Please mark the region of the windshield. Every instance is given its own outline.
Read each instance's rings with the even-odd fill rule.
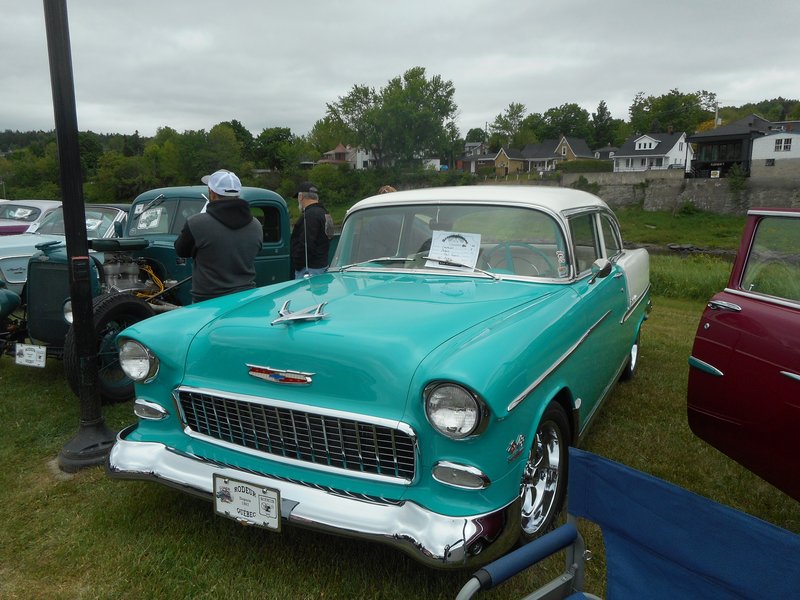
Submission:
[[[331,269],[343,268],[410,269],[441,269],[534,277],[565,278],[569,276],[569,265],[563,233],[553,217],[542,211],[528,208],[466,204],[443,204],[376,207],[355,212],[346,221]]]
[[[101,238],[112,235],[114,221],[119,215],[119,211],[115,208],[91,206],[86,205],[85,210],[85,219],[88,239]],[[60,207],[43,218],[40,224],[32,224],[27,233],[33,233],[53,235],[65,235],[65,228],[63,208]]]
[[[162,196],[148,201],[142,201],[134,205],[131,218],[128,227],[128,235],[132,237],[151,235],[178,235],[183,227],[188,217],[202,211],[207,201],[203,198],[169,198]]]
[[[0,206],[0,219],[4,219],[25,222],[33,222],[41,213],[41,209],[31,206],[8,203],[2,203]]]

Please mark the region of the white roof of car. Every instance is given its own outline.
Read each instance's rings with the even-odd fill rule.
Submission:
[[[541,207],[557,213],[578,208],[593,207],[608,208],[607,204],[595,195],[575,189],[544,186],[520,185],[475,185],[450,187],[429,188],[387,193],[369,197],[356,203],[348,212],[371,207],[422,203],[455,202],[484,203]]]

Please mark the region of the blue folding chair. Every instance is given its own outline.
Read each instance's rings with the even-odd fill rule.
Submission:
[[[556,552],[565,551],[566,565],[564,573],[527,596],[523,600],[598,598],[583,591],[585,549],[575,521],[579,516],[600,525],[603,535],[607,572],[606,597],[611,600],[632,598],[653,600],[668,599],[800,599],[800,536],[641,472],[585,451],[569,448],[568,523],[483,567],[461,589],[457,600],[471,599],[478,591],[489,589]]]

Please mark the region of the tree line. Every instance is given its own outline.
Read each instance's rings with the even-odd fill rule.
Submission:
[[[330,203],[347,203],[374,192],[383,184],[429,185],[452,184],[469,179],[453,169],[467,142],[484,142],[491,153],[503,147],[515,148],[563,136],[584,138],[593,150],[606,145],[617,146],[633,134],[673,130],[691,133],[712,127],[716,113],[726,123],[753,112],[772,121],[800,119],[800,101],[780,98],[737,107],[717,107],[715,94],[705,91],[683,93],[676,89],[661,96],[647,96],[641,91],[633,99],[627,120],[613,118],[603,100],[592,114],[571,102],[540,113],[528,113],[524,104],[514,101],[485,128],[472,128],[462,137],[455,123],[458,108],[454,100],[455,86],[437,75],[429,76],[423,67],[415,67],[388,81],[382,89],[359,85],[326,106],[326,114],[303,136],[283,127],[267,127],[255,136],[238,120],[223,121],[206,130],[177,131],[165,125],[152,136],[79,132],[84,195],[87,202],[129,202],[143,191],[162,186],[198,184],[198,176],[223,167],[236,171],[245,184],[269,187],[288,197],[300,179],[314,180]],[[6,198],[61,198],[55,131],[22,132],[6,130],[0,133],[0,178]],[[347,168],[321,164],[304,171],[340,143],[370,150],[378,168],[350,173]],[[423,158],[438,158],[451,169],[446,173],[429,173],[421,168]]]

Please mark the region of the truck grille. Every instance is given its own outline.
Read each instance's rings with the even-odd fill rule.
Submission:
[[[415,442],[410,434],[397,428],[286,407],[270,405],[191,390],[178,390],[178,400],[186,425],[194,432],[266,454],[345,470],[390,477],[411,481],[415,471]]]

